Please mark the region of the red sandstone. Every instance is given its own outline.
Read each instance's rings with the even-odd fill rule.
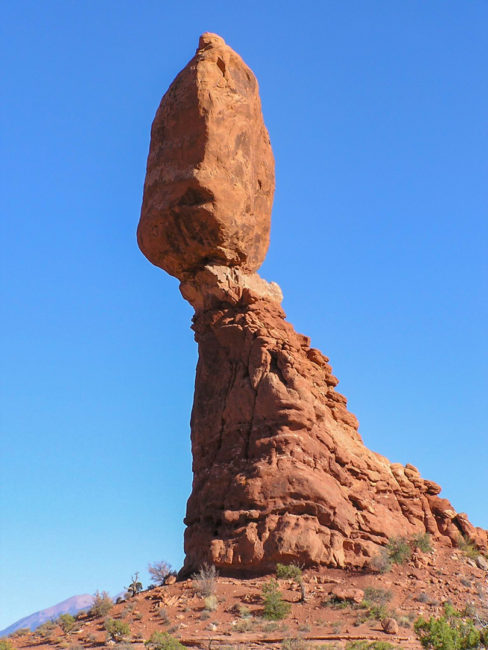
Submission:
[[[366,448],[359,435],[357,419],[347,410],[346,399],[334,389],[337,384],[327,358],[285,320],[279,287],[255,274],[267,253],[274,182],[273,159],[261,112],[257,83],[250,69],[218,36],[205,34],[195,56],[175,80],[161,102],[153,125],[138,240],[143,253],[154,263],[180,279],[182,295],[195,307],[194,330],[199,352],[191,426],[194,480],[186,517],[184,573],[189,574],[206,561],[228,572],[266,572],[278,562],[296,561],[305,565],[357,568],[365,566],[390,537],[428,532],[436,541],[455,546],[460,534],[469,537],[482,549],[488,549],[488,532],[475,528],[442,497],[439,485],[423,479],[415,467],[391,462]]]

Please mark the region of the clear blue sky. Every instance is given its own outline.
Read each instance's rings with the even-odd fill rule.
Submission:
[[[2,79],[1,128],[2,301],[1,480],[1,579],[0,627],[72,595],[102,589],[117,593],[137,569],[147,584],[146,563],[166,558],[178,569],[182,561],[183,516],[191,482],[189,430],[196,352],[190,328],[191,309],[179,295],[177,281],[149,264],[136,247],[135,231],[139,216],[151,122],[163,92],[194,53],[200,32],[215,31],[240,53],[259,78],[265,117],[277,161],[277,184],[270,251],[261,275],[282,285],[288,319],[329,356],[367,445],[395,461],[417,465],[425,477],[437,481],[458,511],[467,511],[475,524],[488,528],[487,485],[488,447],[486,431],[487,303],[487,48],[488,3],[439,0],[227,1],[3,0],[0,11]]]

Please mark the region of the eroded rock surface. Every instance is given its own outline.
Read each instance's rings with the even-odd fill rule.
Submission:
[[[208,561],[229,572],[267,571],[278,562],[296,561],[311,566],[360,567],[366,565],[390,537],[425,532],[454,546],[462,533],[487,550],[488,532],[475,528],[440,495],[440,486],[423,479],[415,467],[391,462],[363,446],[356,418],[347,410],[346,399],[335,390],[337,383],[327,358],[285,320],[278,284],[266,282],[255,273],[267,250],[274,181],[272,152],[262,118],[256,80],[242,60],[218,36],[205,34],[195,56],[175,80],[161,102],[153,127],[141,219],[138,234],[142,251],[151,261],[181,279],[181,293],[196,308],[193,323],[199,354],[191,426],[194,480],[186,517],[184,573],[190,573]]]
[[[267,131],[263,121],[257,81],[253,73],[236,53],[216,34],[203,34],[194,57],[176,78],[163,98],[153,122],[138,240],[141,250],[152,263],[181,279],[209,262],[237,266],[249,271],[256,271],[263,262],[269,243],[270,216],[274,190],[274,160]]]

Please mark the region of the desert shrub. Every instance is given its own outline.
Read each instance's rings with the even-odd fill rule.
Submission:
[[[5,639],[0,639],[0,650],[15,650],[15,648],[13,644],[9,641]]]
[[[302,574],[302,570],[299,566],[295,564],[287,565],[278,563],[276,566],[276,573],[278,578],[287,579],[291,579],[295,581],[299,586],[301,591],[301,597],[300,602],[305,602],[306,598],[306,590]]]
[[[210,565],[205,562],[200,569],[199,572],[193,575],[193,579],[195,582],[196,590],[201,596],[206,597],[213,595],[216,589],[216,580],[218,573],[214,565]]]
[[[339,598],[333,594],[329,599],[322,602],[321,605],[323,607],[329,607],[335,609],[346,609],[352,607],[356,607],[356,603],[350,598]]]
[[[139,574],[137,571],[131,578],[131,582],[128,587],[126,587],[126,593],[125,595],[127,599],[133,597],[143,589],[143,585],[139,580]]]
[[[252,627],[251,622],[248,618],[238,620],[234,627],[234,630],[239,633],[243,633],[248,632],[251,628]]]
[[[206,611],[214,611],[217,609],[218,603],[217,597],[215,595],[211,595],[204,598],[204,607]]]
[[[463,618],[460,612],[456,611],[451,605],[445,603],[443,615],[437,618],[432,617],[427,620],[422,617],[418,618],[414,625],[415,631],[422,645],[426,648],[431,648],[434,650],[466,650],[470,648],[477,648],[485,644],[488,639],[484,639],[484,633],[477,629],[472,620]]]
[[[67,634],[73,630],[76,621],[74,617],[69,613],[65,613],[60,615],[57,622],[65,633]]]
[[[468,537],[464,536],[459,536],[457,543],[458,548],[464,553],[466,557],[476,560],[476,559],[480,553],[472,541]]]
[[[185,650],[185,646],[184,646],[176,639],[166,632],[155,631],[151,636],[149,640],[144,643],[150,650]]]
[[[272,579],[263,586],[263,617],[269,620],[280,620],[285,618],[290,611],[291,605],[283,600],[281,592],[279,590],[279,586],[277,580]]]
[[[359,617],[360,622],[364,622],[370,620],[374,620],[381,621],[390,616],[388,610],[384,604],[370,604],[366,607],[366,611]]]
[[[160,616],[162,622],[164,625],[168,625],[170,622],[169,616],[167,611],[165,608],[161,608],[160,610],[159,608],[159,618]]]
[[[287,565],[279,563],[277,563],[276,568],[276,573],[277,577],[283,579],[287,579],[300,580],[302,576],[302,570],[298,565],[294,564]]]
[[[124,621],[108,618],[104,624],[105,629],[107,632],[109,639],[118,642],[122,641],[130,636],[130,627],[128,623]]]
[[[416,596],[415,600],[418,602],[426,604],[430,602],[430,597],[427,593],[423,592],[421,592]]]
[[[438,605],[438,602],[430,596],[425,592],[422,591],[416,596],[415,600],[418,602],[425,604],[434,605]]]
[[[379,553],[372,558],[369,563],[369,568],[376,572],[382,573],[386,573],[390,571],[392,567],[392,561],[387,550],[383,548],[379,552]]]
[[[56,624],[52,621],[47,621],[44,623],[36,628],[36,633],[40,635],[41,637],[45,639],[50,638],[56,626]]]
[[[244,619],[247,619],[251,617],[251,613],[250,608],[244,605],[240,604],[238,606],[238,612],[240,617]]]
[[[411,555],[411,548],[408,539],[402,536],[389,538],[386,549],[388,556],[392,563],[401,565],[408,561]]]
[[[411,627],[411,621],[408,615],[397,615],[396,619],[400,627],[405,628],[407,629]]]
[[[276,621],[275,620],[271,620],[266,622],[262,624],[261,629],[262,632],[269,633],[277,632],[280,628],[280,624]]]
[[[364,598],[363,605],[368,606],[371,604],[381,605],[385,605],[391,601],[392,597],[392,592],[381,588],[367,587],[364,591]]]
[[[148,571],[150,575],[153,582],[157,585],[164,585],[165,578],[171,573],[172,573],[172,569],[170,564],[164,561],[163,561],[148,564]]]
[[[421,552],[428,553],[432,551],[431,538],[428,533],[418,533],[420,534],[413,535],[411,539],[411,545],[414,550],[420,550]]]
[[[94,600],[92,605],[89,611],[90,615],[95,617],[106,616],[113,607],[113,602],[109,595],[105,590],[101,592],[97,591],[94,595]]]
[[[303,638],[294,638],[292,639],[285,639],[282,644],[281,647],[282,650],[310,650],[313,646],[305,641]]]
[[[24,636],[30,633],[31,631],[29,627],[24,627],[26,628],[20,628],[14,632],[9,635],[10,638],[16,638]]]

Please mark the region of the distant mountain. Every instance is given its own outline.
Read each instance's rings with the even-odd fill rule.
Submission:
[[[93,595],[85,594],[74,596],[46,609],[38,611],[15,622],[0,632],[0,637],[7,636],[19,629],[24,628],[30,628],[32,631],[45,622],[51,620],[58,618],[61,614],[68,613],[73,615],[84,609],[88,609],[92,604],[94,599]]]

